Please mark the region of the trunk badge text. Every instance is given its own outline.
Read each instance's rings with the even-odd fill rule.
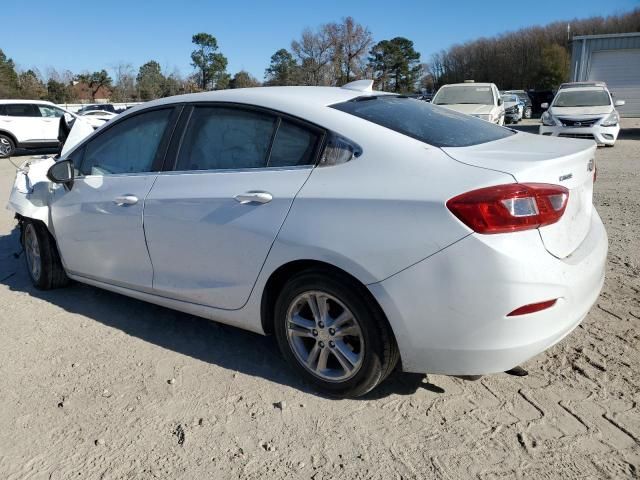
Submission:
[[[572,178],[573,176],[573,174],[571,173],[567,174],[566,174],[559,177],[559,181],[564,181]]]

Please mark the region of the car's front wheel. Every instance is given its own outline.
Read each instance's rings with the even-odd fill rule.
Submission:
[[[15,145],[13,141],[9,136],[0,133],[0,158],[8,158],[14,153],[15,149]]]
[[[22,240],[27,268],[31,279],[34,286],[39,289],[45,290],[62,287],[68,284],[69,280],[62,265],[55,241],[45,226],[41,222],[34,220],[27,219],[22,222]]]
[[[385,318],[377,305],[372,305],[373,299],[362,293],[362,287],[348,277],[331,272],[307,271],[296,275],[287,282],[277,300],[275,310],[275,331],[279,346],[286,360],[296,368],[305,379],[329,394],[344,397],[357,397],[371,390],[386,378],[396,365],[399,357],[397,346]]]

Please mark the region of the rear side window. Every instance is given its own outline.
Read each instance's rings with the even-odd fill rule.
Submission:
[[[104,131],[86,145],[80,173],[87,175],[106,175],[132,173],[148,172],[152,170],[153,163],[173,109],[162,109],[139,114],[123,120]]]
[[[40,111],[35,105],[31,104],[7,104],[5,107],[5,115],[9,116],[20,117],[41,117]]]
[[[282,120],[277,130],[268,164],[269,167],[277,167],[309,165],[314,163],[316,149],[319,139],[319,135],[301,126],[286,120]]]
[[[361,118],[437,147],[462,147],[480,144],[501,139],[515,134],[515,132],[480,119],[421,101],[404,97],[391,95],[375,97],[360,97],[350,101],[333,105],[334,108]]]
[[[191,116],[181,146],[175,170],[209,170],[262,168],[266,166],[270,146],[277,120],[275,116],[253,111],[220,107],[195,107]]]

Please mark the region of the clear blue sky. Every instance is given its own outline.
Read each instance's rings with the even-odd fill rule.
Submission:
[[[263,2],[250,0],[218,2],[201,0],[161,0],[144,2],[139,0],[91,2],[76,0],[4,0],[2,8],[0,47],[22,69],[37,67],[44,75],[50,66],[60,70],[68,69],[75,73],[112,67],[121,61],[131,63],[135,69],[150,59],[156,60],[170,72],[176,67],[185,75],[193,71],[190,65],[191,37],[194,33],[207,32],[217,37],[220,50],[229,60],[228,71],[232,74],[244,68],[261,80],[271,55],[280,48],[289,48],[291,40],[298,37],[305,27],[313,27],[351,15],[359,22],[369,27],[376,41],[402,35],[413,40],[424,61],[428,61],[431,54],[453,44],[534,25],[546,24],[552,21],[622,13],[640,5],[639,0],[573,0],[495,1],[491,2],[410,0],[380,3],[379,8],[374,1],[299,1]]]

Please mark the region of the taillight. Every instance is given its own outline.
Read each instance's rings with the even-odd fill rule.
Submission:
[[[510,184],[494,186],[471,191],[457,196],[449,200],[446,204],[449,210],[466,225],[477,233],[490,234],[511,232],[537,228],[555,223],[561,218],[566,208],[569,192],[565,187],[549,184],[528,183],[524,184]]]

